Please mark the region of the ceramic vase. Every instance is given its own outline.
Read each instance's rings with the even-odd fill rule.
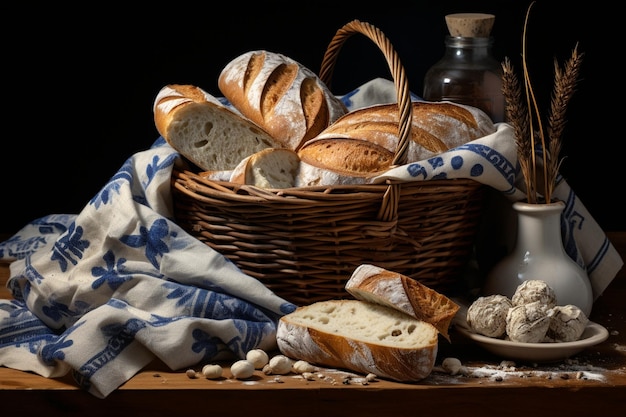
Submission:
[[[517,217],[517,234],[514,249],[489,271],[482,289],[483,295],[500,294],[510,298],[521,283],[527,280],[536,279],[545,281],[555,292],[558,305],[576,304],[589,318],[593,303],[593,294],[589,278],[585,270],[569,257],[564,248],[561,233],[561,215],[565,206],[561,200],[553,203],[532,204],[523,202],[515,202],[512,207]]]

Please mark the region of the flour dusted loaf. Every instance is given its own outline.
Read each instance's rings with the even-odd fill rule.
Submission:
[[[370,264],[363,264],[355,269],[345,286],[346,291],[358,299],[383,305],[396,309],[409,315],[414,318],[428,322],[435,326],[444,337],[449,340],[448,329],[460,306],[444,295],[405,275]]]
[[[153,108],[155,125],[158,131],[172,147],[204,171],[222,171],[234,169],[241,160],[250,155],[265,148],[276,148],[282,146],[272,136],[249,120],[224,105],[214,97],[197,86],[189,85],[171,84],[162,88],[155,99]]]
[[[362,176],[389,169],[399,141],[398,131],[399,115],[397,104],[381,104],[354,110],[344,115],[314,138],[303,144],[299,151],[300,159],[316,166],[337,170],[346,174],[351,173],[356,176]],[[486,113],[475,107],[448,102],[412,102],[411,136],[407,157],[407,163],[423,160],[446,151],[450,149],[495,132],[495,125]]]
[[[417,319],[390,307],[358,300],[327,300],[300,307],[293,312],[281,317],[277,329],[277,341],[280,351],[286,356],[322,366],[346,369],[365,374],[374,373],[379,377],[404,382],[421,380],[430,374],[434,365],[438,349],[438,330],[428,322]]]
[[[223,95],[245,116],[263,128],[286,148],[297,150],[303,142],[315,136],[348,111],[343,104],[313,72],[298,62],[284,55],[264,50],[257,50],[247,52],[230,61],[223,69],[218,78],[218,86]]]

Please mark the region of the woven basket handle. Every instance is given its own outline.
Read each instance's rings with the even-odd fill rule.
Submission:
[[[411,130],[412,110],[410,91],[404,67],[401,63],[397,54],[387,37],[377,28],[369,23],[353,20],[338,30],[326,50],[320,69],[319,77],[328,87],[330,85],[337,57],[341,48],[346,40],[355,33],[360,33],[366,36],[376,44],[385,56],[393,78],[396,91],[399,114],[398,138],[399,138],[392,165],[402,165],[406,163]]]

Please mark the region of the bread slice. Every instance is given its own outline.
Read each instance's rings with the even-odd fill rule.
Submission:
[[[439,332],[449,341],[448,329],[460,306],[444,295],[407,276],[370,264],[363,264],[356,268],[345,286],[346,291],[357,299],[387,306],[403,312],[414,318],[425,321],[435,326]]]
[[[296,152],[290,149],[282,148],[267,148],[253,154],[243,159],[232,172],[230,178],[230,182],[234,183],[252,185],[262,188],[275,189],[294,187],[295,179],[299,169],[299,158]]]
[[[200,88],[192,85],[171,84],[162,88],[155,99],[153,110],[156,129],[172,147],[204,171],[215,171],[232,170],[242,159],[262,149],[281,147],[280,143],[276,141],[266,132],[251,121],[240,115]]]
[[[437,355],[438,345],[438,330],[429,323],[419,320],[392,308],[359,300],[327,300],[300,307],[293,312],[281,317],[277,329],[277,342],[280,350],[285,356],[323,366],[347,369],[365,374],[373,373],[379,377],[402,382],[417,381],[426,377],[431,373]]]

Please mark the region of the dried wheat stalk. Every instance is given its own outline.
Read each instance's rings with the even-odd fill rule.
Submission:
[[[548,121],[549,153],[549,167],[547,172],[550,176],[547,182],[549,187],[546,191],[546,198],[551,197],[556,182],[556,178],[562,161],[559,156],[561,151],[561,140],[566,120],[565,117],[566,109],[573,94],[579,77],[583,54],[578,53],[578,45],[576,45],[569,60],[567,62],[562,70],[555,59],[555,81],[554,88],[551,100],[551,106]]]
[[[522,99],[522,92],[517,77],[514,72],[510,59],[506,58],[502,65],[503,71],[503,94],[505,98],[506,106],[506,116],[513,128],[517,151],[518,159],[529,199],[535,195],[534,186],[534,175],[531,170],[532,164],[532,145],[530,141],[528,117],[528,112],[527,107]]]
[[[543,193],[543,201],[548,202],[552,201],[552,194],[554,190],[561,162],[560,156],[566,109],[573,94],[578,80],[583,54],[579,54],[576,45],[571,56],[562,70],[555,59],[555,79],[548,121],[548,129],[547,138],[544,130],[542,116],[532,86],[526,60],[526,44],[528,19],[533,2],[528,8],[523,33],[522,59],[524,86],[524,99],[522,99],[522,91],[510,60],[506,57],[502,64],[503,72],[503,94],[505,98],[507,119],[513,128],[516,142],[518,159],[526,188],[527,202],[532,203],[541,202],[539,197],[540,189]],[[539,175],[536,151],[539,147],[542,151],[542,176]],[[543,177],[543,184],[539,184],[539,177]]]

